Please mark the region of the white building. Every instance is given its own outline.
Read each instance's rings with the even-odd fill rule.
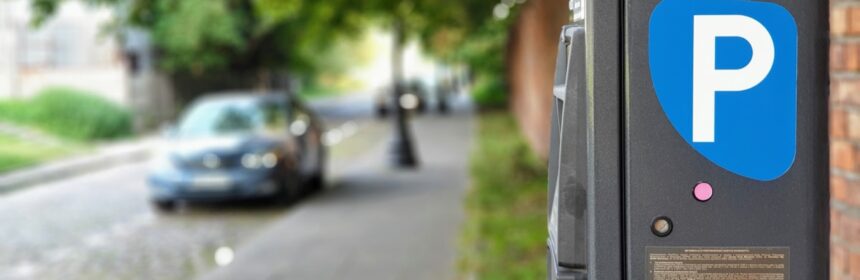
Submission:
[[[87,6],[76,0],[61,1],[61,5],[54,16],[39,27],[32,27],[31,20],[30,0],[1,0],[0,5],[0,99],[32,97],[44,88],[59,86],[84,90],[104,97],[122,105],[129,105],[126,69],[121,46],[113,36],[103,32],[104,25],[112,19],[112,12],[108,8]]]

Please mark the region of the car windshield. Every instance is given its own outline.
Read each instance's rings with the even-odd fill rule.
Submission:
[[[232,135],[245,135],[259,133],[273,133],[286,132],[286,116],[283,105],[275,102],[265,102],[257,100],[214,100],[199,103],[191,108],[183,117],[176,131],[176,136],[180,138],[189,138],[210,137]]]

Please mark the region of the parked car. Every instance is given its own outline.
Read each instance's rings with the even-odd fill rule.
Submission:
[[[177,126],[166,133],[165,147],[155,156],[149,177],[152,203],[161,210],[172,210],[178,201],[199,201],[226,200],[261,197],[279,197],[290,201],[306,191],[322,187],[325,162],[325,148],[321,141],[323,130],[321,123],[297,98],[278,93],[261,93],[241,92],[209,95],[193,103],[181,118]]]
[[[435,91],[436,93],[435,97],[436,101],[436,107],[438,112],[443,115],[448,113],[450,108],[449,103],[449,97],[453,94],[454,90],[454,85],[451,79],[444,79],[437,83]]]
[[[427,109],[428,96],[429,98],[427,89],[420,80],[414,80],[406,83],[404,89],[403,95],[397,104],[401,106],[405,111],[423,113]],[[375,100],[376,115],[379,117],[386,117],[392,109],[393,100],[392,88],[389,86],[378,91]]]

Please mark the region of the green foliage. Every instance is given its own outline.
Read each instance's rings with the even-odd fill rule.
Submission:
[[[210,72],[239,71],[259,71],[263,69],[287,69],[300,72],[312,72],[321,68],[320,53],[341,38],[354,36],[371,24],[390,26],[395,22],[402,23],[406,35],[419,38],[436,53],[442,55],[451,54],[453,49],[463,43],[468,35],[491,17],[496,0],[364,0],[360,1],[342,0],[311,1],[306,0],[84,0],[93,5],[110,5],[128,13],[120,16],[114,26],[141,28],[150,32],[159,55],[161,68],[170,72],[185,72],[200,75]],[[38,24],[49,18],[63,0],[34,0],[31,4],[34,11],[34,22]]]
[[[205,69],[222,69],[229,65],[231,56],[245,47],[240,29],[246,24],[244,16],[234,11],[237,7],[231,7],[227,1],[197,0],[183,0],[181,1],[153,1],[150,13],[160,15],[156,18],[150,18],[153,41],[165,55],[160,63],[165,68],[169,70],[182,70],[201,71]]]
[[[261,18],[260,27],[260,32],[275,26],[280,22],[292,18],[302,11],[303,3],[301,0],[254,0],[254,12]]]
[[[0,102],[0,120],[34,126],[40,129],[58,136],[75,140],[94,140],[113,139],[130,135],[132,129],[130,112],[102,98],[84,92],[62,88],[46,89],[33,99],[25,101],[8,101]]]
[[[500,108],[507,105],[508,91],[506,81],[506,66],[505,55],[508,39],[510,22],[514,15],[505,20],[498,20],[488,21],[474,32],[471,38],[458,51],[456,55],[467,64],[475,77],[475,86],[473,92],[473,96],[479,106],[483,108]]]
[[[174,84],[187,84],[193,86],[194,81],[206,81],[208,77],[226,76],[239,87],[258,86],[274,73],[298,74],[308,83],[319,83],[320,77],[340,74],[357,58],[343,55],[348,50],[356,48],[356,38],[372,24],[402,31],[401,40],[417,39],[435,56],[453,65],[466,64],[473,73],[478,83],[476,92],[479,105],[486,107],[500,107],[507,103],[504,55],[510,23],[516,17],[514,8],[509,19],[501,20],[493,19],[493,8],[501,2],[497,0],[364,0],[360,1],[342,0],[308,1],[303,0],[83,0],[91,4],[116,6],[118,11],[124,11],[113,25],[117,31],[131,26],[150,32],[158,57],[157,64],[174,78]],[[61,0],[33,0],[35,22],[42,22],[54,12]],[[202,92],[178,90],[179,96],[194,96]]]
[[[472,91],[473,99],[480,108],[485,109],[500,109],[505,107],[508,103],[507,94],[507,89],[504,81],[502,77],[481,74],[476,80]]]
[[[472,0],[468,1],[449,0],[366,0],[352,10],[361,14],[369,16],[381,22],[386,26],[391,26],[397,22],[401,23],[406,35],[405,39],[419,39],[425,48],[438,58],[448,62],[463,62],[458,50],[469,45],[476,37],[481,35],[487,26],[503,24],[506,29],[508,21],[499,21],[493,18],[493,8],[501,2],[497,0]],[[502,52],[488,54],[501,56]]]
[[[28,141],[11,137],[4,135],[0,135],[0,173],[33,165],[49,160],[72,154],[80,150],[82,148],[72,145],[42,145]]]
[[[459,50],[459,54],[466,63],[470,65],[471,69],[477,73],[484,74],[503,74],[505,65],[504,61],[507,41],[508,39],[508,23],[504,21],[494,21],[488,23],[477,30],[467,43]]]
[[[321,85],[318,83],[311,83],[309,86],[302,88],[300,92],[299,91],[299,96],[307,100],[309,100],[327,97],[336,96],[343,92],[339,90],[328,86]]]
[[[546,279],[545,249],[546,227],[546,166],[532,152],[518,132],[516,123],[508,113],[488,112],[480,115],[479,124],[478,145],[472,156],[472,166],[471,170],[473,183],[467,198],[467,220],[463,236],[462,256],[460,266],[464,273],[474,273],[477,279]]]

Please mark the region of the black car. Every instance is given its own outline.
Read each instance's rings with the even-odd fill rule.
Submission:
[[[405,111],[422,113],[426,111],[427,107],[427,101],[429,96],[427,88],[420,80],[414,80],[405,83],[403,94],[397,104],[401,106]],[[374,104],[376,115],[379,117],[386,117],[389,113],[394,102],[392,102],[393,98],[392,88],[389,86],[378,91],[375,97]]]
[[[152,201],[159,209],[169,210],[174,208],[176,201],[205,201],[263,197],[279,197],[290,200],[304,192],[321,187],[324,174],[325,158],[325,148],[321,141],[323,130],[321,123],[297,98],[279,93],[246,92],[210,95],[194,102],[183,116],[177,126],[167,133],[165,146],[154,158],[149,179]]]

